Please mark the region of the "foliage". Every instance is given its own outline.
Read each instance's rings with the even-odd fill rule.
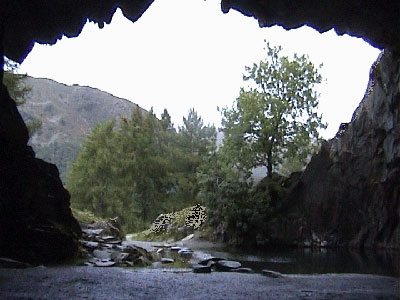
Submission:
[[[243,77],[245,81],[250,81],[251,85],[247,89],[241,88],[239,96],[231,109],[222,109],[225,138],[223,148],[232,159],[232,164],[243,170],[247,170],[260,166],[266,166],[268,170],[268,176],[272,176],[272,171],[277,171],[277,167],[287,158],[295,158],[301,165],[305,164],[312,150],[309,145],[318,139],[318,129],[327,127],[321,122],[321,117],[316,111],[318,104],[318,95],[314,87],[321,82],[322,78],[317,69],[305,56],[294,55],[292,60],[285,56],[280,56],[281,47],[272,47],[267,43],[267,58],[251,67],[246,67],[247,74]]]
[[[6,86],[8,90],[10,95],[19,106],[25,103],[25,98],[27,94],[31,89],[31,88],[23,84],[23,79],[27,76],[22,74],[17,74],[18,68],[19,68],[19,64],[12,61],[6,58],[5,57],[4,66],[4,71],[5,69],[3,80],[4,85]]]
[[[192,143],[188,148],[183,140],[187,137],[182,132],[189,132],[189,125],[193,132],[204,132],[204,125],[199,121],[192,127],[192,121],[188,121],[178,134],[172,124],[168,112],[165,110],[160,121],[155,117],[152,111],[145,113],[137,109],[132,114],[130,119],[123,118],[119,128],[115,128],[114,122],[108,122],[103,125],[96,125],[84,144],[76,162],[72,165],[67,184],[67,189],[71,192],[72,204],[79,209],[87,209],[102,217],[110,217],[119,216],[126,232],[144,230],[160,212],[168,210],[178,210],[195,203],[199,189],[197,179],[195,175],[202,156],[208,153],[207,148],[211,143],[213,126],[209,130],[209,141],[204,136],[199,137],[193,136]],[[190,115],[197,116],[193,120],[202,121],[193,109],[186,120],[191,120]]]
[[[323,80],[314,66],[305,56],[296,56],[291,60],[285,56],[280,56],[281,47],[271,47],[267,44],[267,58],[259,63],[247,68],[243,79],[251,84],[246,88],[242,88],[238,97],[231,109],[222,109],[224,139],[223,144],[218,151],[209,157],[207,162],[199,169],[200,191],[201,199],[208,209],[209,223],[224,240],[237,245],[254,244],[260,235],[264,233],[269,220],[277,216],[284,202],[287,191],[279,172],[289,175],[291,171],[301,170],[313,152],[318,146],[318,129],[325,127],[316,111],[318,103],[318,95],[313,87]],[[260,166],[268,167],[267,177],[255,186],[252,178],[252,170]]]
[[[28,75],[18,74],[17,73],[19,66],[20,65],[16,63],[6,58],[5,57],[4,66],[4,71],[5,69],[3,80],[4,85],[6,86],[11,98],[15,101],[17,105],[22,105],[26,102],[26,98],[27,94],[31,91],[31,87],[30,87],[23,83],[23,79]],[[40,128],[42,124],[41,120],[36,119],[26,123],[30,137],[32,137]]]

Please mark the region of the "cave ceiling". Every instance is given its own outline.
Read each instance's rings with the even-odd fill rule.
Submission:
[[[264,0],[222,0],[221,9],[225,13],[232,9],[236,10],[247,16],[257,18],[261,27],[279,25],[287,29],[297,28],[303,25],[309,25],[322,33],[333,28],[338,33],[361,37],[376,48],[396,50],[400,50],[400,1],[395,0]],[[35,42],[46,44],[54,44],[64,35],[68,37],[75,37],[79,35],[85,23],[89,20],[95,22],[101,27],[111,22],[112,17],[117,8],[121,8],[124,15],[133,22],[139,18],[153,2],[153,0],[50,0],[1,0],[0,5],[0,33],[3,37],[4,54],[15,61],[22,62],[32,48]]]

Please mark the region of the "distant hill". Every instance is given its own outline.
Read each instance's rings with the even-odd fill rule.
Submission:
[[[84,87],[76,85],[70,86],[48,79],[33,78],[28,76],[24,81],[26,85],[32,87],[26,98],[26,103],[19,107],[20,112],[25,121],[41,120],[42,125],[35,135],[31,138],[30,143],[38,157],[57,165],[62,179],[65,183],[67,169],[76,158],[78,153],[81,148],[81,143],[90,133],[93,126],[98,122],[103,123],[109,120],[114,119],[119,120],[123,117],[130,117],[132,110],[139,106],[127,100],[116,97],[110,94],[91,87]]]

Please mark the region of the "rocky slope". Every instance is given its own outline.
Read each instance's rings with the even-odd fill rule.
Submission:
[[[127,100],[116,97],[110,94],[91,87],[84,87],[75,85],[71,86],[65,85],[49,79],[40,79],[27,76],[24,80],[24,84],[32,89],[27,95],[25,104],[18,107],[24,121],[39,120],[42,122],[42,126],[30,140],[30,144],[33,148],[37,157],[57,165],[63,182],[66,178],[66,173],[70,164],[75,160],[80,148],[81,143],[90,133],[93,126],[97,123],[102,123],[113,118],[118,120],[122,117],[129,117],[132,111],[137,105]]]
[[[297,184],[293,187],[290,198],[293,212],[302,213],[303,223],[290,221],[281,228],[281,239],[289,239],[308,240],[318,244],[322,243],[333,246],[341,246],[400,249],[400,84],[400,58],[385,50],[371,69],[370,81],[365,97],[355,112],[351,123],[342,125],[336,137],[323,145],[319,154],[313,157]],[[290,223],[299,226],[294,228]]]

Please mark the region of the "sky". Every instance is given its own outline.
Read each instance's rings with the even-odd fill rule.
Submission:
[[[287,31],[280,27],[260,28],[256,20],[233,10],[226,14],[221,13],[220,0],[156,0],[137,22],[133,23],[124,17],[119,9],[110,23],[100,30],[96,24],[88,22],[78,38],[63,38],[53,46],[36,44],[21,66],[20,71],[34,77],[47,78],[71,85],[91,86],[136,103],[146,109],[153,108],[158,117],[166,107],[175,126],[182,125],[182,116],[187,116],[189,109],[193,107],[203,118],[204,122],[220,126],[221,116],[216,107],[231,107],[241,88],[248,85],[242,81],[246,66],[250,66],[266,57],[265,40],[273,46],[282,45],[284,55],[307,54],[315,65],[324,64],[320,72],[325,80],[318,88],[320,95],[319,111],[329,127],[320,133],[325,139],[333,138],[341,122],[349,122],[354,111],[363,97],[368,83],[370,66],[377,58],[380,51],[358,38],[338,35],[332,30],[322,34],[306,26],[293,30]]]

